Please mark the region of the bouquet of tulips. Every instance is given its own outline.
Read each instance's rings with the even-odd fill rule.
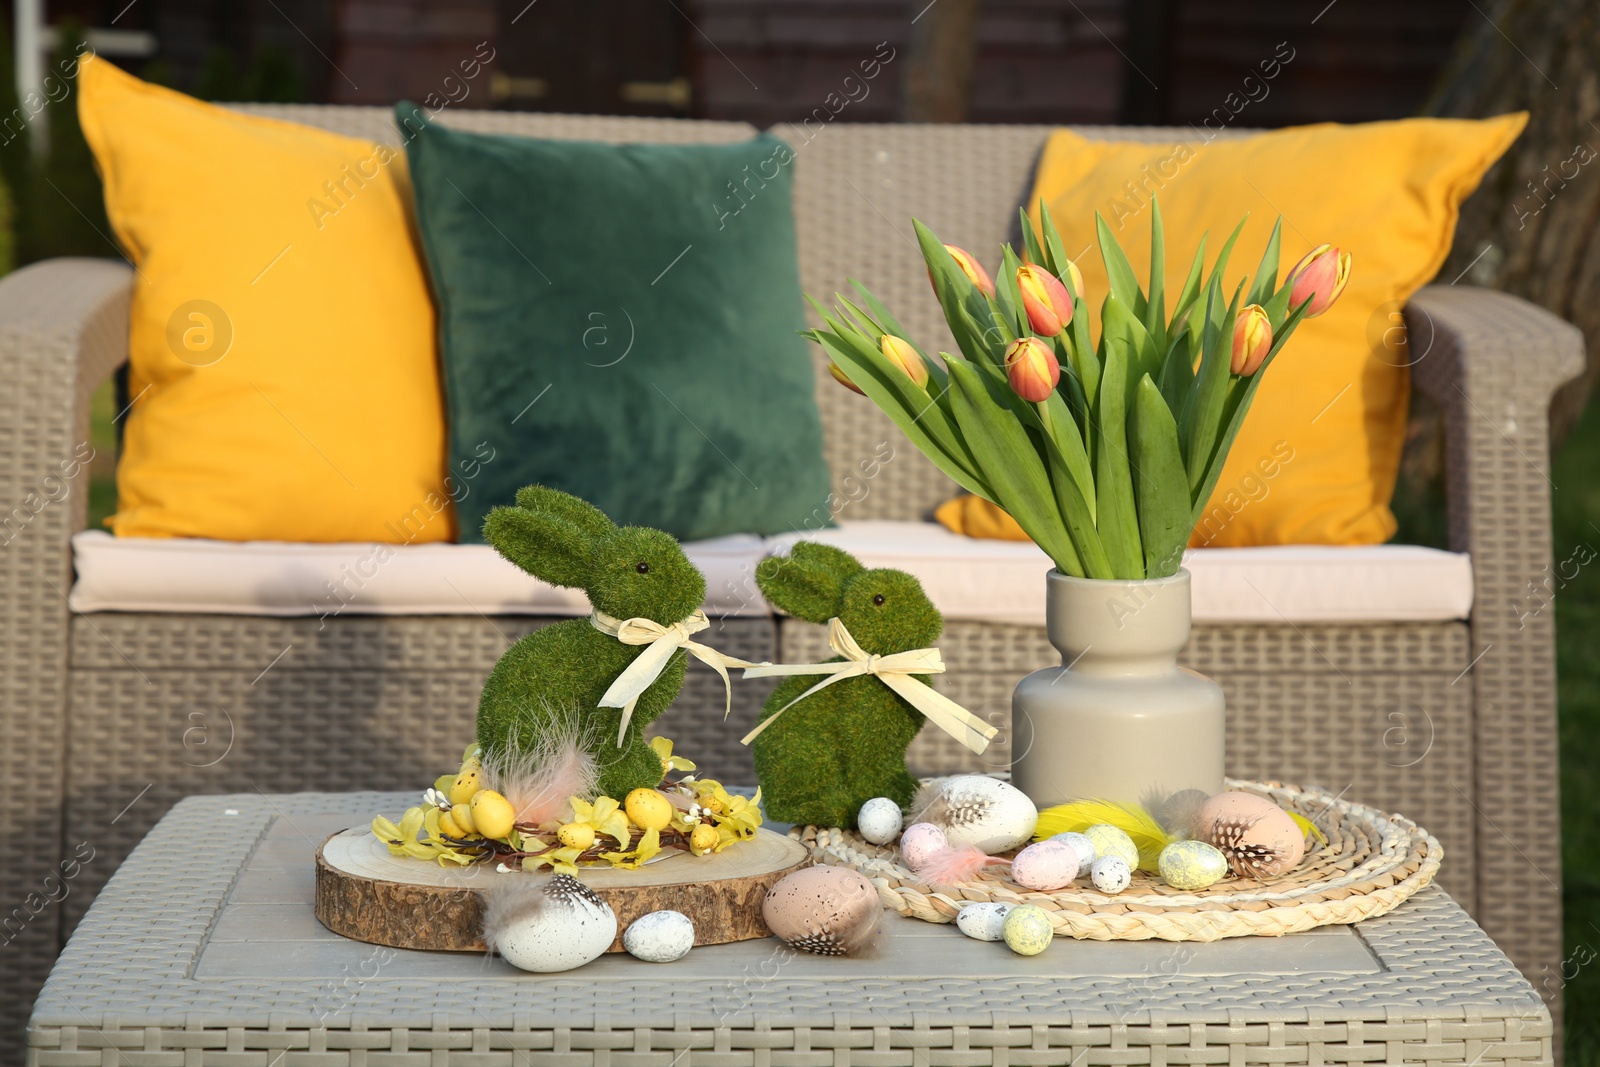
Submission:
[[[1111,289],[1103,298],[1099,341],[1092,338],[1086,315],[1074,313],[1086,298],[1081,273],[1066,254],[1047,209],[1041,204],[1039,233],[1023,212],[1024,257],[1005,245],[999,286],[967,251],[944,243],[918,221],[914,224],[933,286],[960,352],[929,359],[882,304],[852,278],[859,304],[841,296],[832,314],[812,300],[826,327],[805,333],[827,351],[833,376],[883,409],[919,449],[963,488],[1005,509],[1066,575],[1100,579],[1162,578],[1177,573],[1188,537],[1206,505],[1264,372],[1304,317],[1319,315],[1339,296],[1349,275],[1350,255],[1325,244],[1305,256],[1278,285],[1281,218],[1271,235],[1252,283],[1247,275],[1227,297],[1222,280],[1243,219],[1206,272],[1203,237],[1184,283],[1167,308],[1164,237],[1159,207],[1153,203],[1149,283],[1141,286],[1121,247],[1097,214],[1098,239]]]

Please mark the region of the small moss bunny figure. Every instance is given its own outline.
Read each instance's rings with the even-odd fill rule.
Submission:
[[[500,659],[482,688],[476,732],[486,758],[536,750],[564,709],[579,709],[583,749],[594,756],[599,769],[598,792],[621,800],[631,789],[658,785],[662,777],[661,759],[642,739],[643,728],[662,714],[679,694],[688,664],[684,649],[675,650],[660,674],[639,697],[624,732],[622,709],[598,706],[609,687],[645,648],[620,642],[584,618],[547,625],[516,642]],[[572,495],[541,485],[519,490],[514,507],[493,508],[484,524],[485,539],[513,564],[553,585],[584,590],[595,609],[619,620],[642,617],[669,628],[698,610],[706,594],[705,579],[669,533],[645,527],[619,527],[596,507]]]
[[[875,797],[887,797],[904,807],[911,803],[917,784],[906,768],[905,752],[926,718],[876,676],[864,675],[838,681],[796,703],[752,741],[754,763],[769,817],[790,823],[854,828],[861,805]],[[864,652],[880,656],[931,646],[941,633],[943,621],[914,576],[894,569],[867,569],[847,552],[820,543],[800,542],[787,557],[768,557],[757,570],[757,585],[771,603],[799,619],[821,624],[838,617]],[[770,719],[817,682],[816,676],[795,676],[780,683],[763,708],[762,720]]]

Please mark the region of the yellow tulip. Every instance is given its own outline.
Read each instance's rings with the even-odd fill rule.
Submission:
[[[1039,339],[1031,336],[1014,340],[1006,350],[1005,365],[1010,386],[1021,398],[1033,402],[1043,402],[1053,392],[1060,378],[1060,367],[1053,351]]]
[[[926,387],[930,377],[926,362],[918,351],[907,340],[891,334],[884,334],[880,341],[880,350],[889,361],[903,371],[920,387]]]
[[[1260,305],[1250,304],[1241,309],[1237,314],[1232,342],[1231,365],[1232,373],[1243,376],[1253,375],[1259,368],[1271,349],[1273,337],[1271,325],[1266,312]]]

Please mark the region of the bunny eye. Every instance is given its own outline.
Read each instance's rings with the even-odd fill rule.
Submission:
[[[636,564],[635,569],[639,574],[646,574],[650,572],[650,567],[648,563],[642,561]]]
[[[873,598],[873,604],[876,606],[882,606],[885,602],[886,599],[883,594],[875,594]]]

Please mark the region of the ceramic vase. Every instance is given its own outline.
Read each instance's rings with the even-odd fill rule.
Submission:
[[[1047,627],[1049,639],[1062,656],[1062,666],[1040,670],[1021,680],[1013,695],[1013,782],[1041,808],[1076,799],[1100,799],[1142,804],[1164,821],[1181,816],[1181,809],[1223,790],[1224,767],[1224,696],[1218,684],[1176,662],[1191,629],[1190,574],[1184,570],[1169,578],[1133,581],[1079,579],[1052,570],[1047,577]]]

